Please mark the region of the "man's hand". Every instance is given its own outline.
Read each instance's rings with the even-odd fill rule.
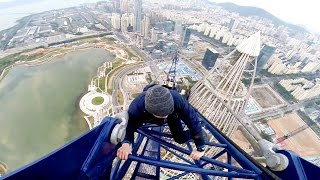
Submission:
[[[127,160],[130,153],[131,155],[132,151],[132,147],[129,145],[131,144],[125,143],[123,144],[122,145],[118,150],[117,153],[117,157],[121,160]]]
[[[190,153],[190,157],[194,160],[199,160],[204,154],[204,152],[200,152],[196,150],[193,150],[191,154]]]

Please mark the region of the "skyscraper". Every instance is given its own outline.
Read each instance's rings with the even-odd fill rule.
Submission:
[[[182,21],[181,20],[177,20],[176,22],[175,20],[175,25],[174,29],[176,34],[180,35],[182,32]]]
[[[185,48],[187,48],[190,38],[191,34],[191,29],[187,27],[186,27],[183,34],[182,35],[181,42],[181,46]]]
[[[143,36],[148,37],[149,33],[150,23],[150,18],[148,16],[144,16],[144,18],[142,22],[142,26],[141,33]]]
[[[112,13],[111,19],[111,23],[114,29],[119,30],[120,30],[121,26],[121,21],[120,14],[114,13]]]
[[[157,38],[157,33],[155,29],[153,29],[155,28],[151,29],[151,41],[152,43],[156,43],[158,39]]]
[[[265,44],[261,50],[259,55],[257,59],[257,72],[259,72],[262,68],[263,70],[263,68],[274,53],[276,49],[276,47],[270,44]]]
[[[123,12],[128,12],[128,2],[129,4],[128,0],[120,0],[120,10]]]
[[[129,19],[127,15],[128,14],[122,14],[121,19],[121,31],[123,32],[127,32],[127,29],[129,25]]]
[[[134,24],[134,28],[133,28],[135,32],[141,32],[141,23],[142,7],[142,0],[135,0],[134,3],[134,17],[135,19]]]
[[[231,32],[232,29],[236,29],[238,27],[239,23],[239,21],[234,19],[231,19],[231,20],[228,26],[228,27]]]
[[[208,70],[209,70],[213,67],[214,67],[216,61],[219,55],[219,54],[215,49],[211,48],[207,48],[207,49],[204,56],[202,63],[203,66]]]

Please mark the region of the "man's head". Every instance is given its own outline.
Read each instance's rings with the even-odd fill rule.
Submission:
[[[147,111],[155,116],[155,117],[160,118],[165,118],[173,112],[174,108],[174,103],[173,98],[169,90],[159,85],[155,85],[147,90],[146,92],[145,99],[145,107]]]

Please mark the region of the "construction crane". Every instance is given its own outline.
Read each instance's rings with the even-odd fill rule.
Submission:
[[[172,60],[172,63],[169,70],[167,75],[167,79],[165,85],[170,88],[175,89],[176,89],[176,67],[179,60],[178,57],[177,52],[176,52]]]
[[[281,137],[277,138],[277,143],[280,143],[289,138],[296,135],[297,134],[303,131],[311,126],[320,122],[320,117],[318,118],[314,121],[309,122],[302,126],[296,129]]]

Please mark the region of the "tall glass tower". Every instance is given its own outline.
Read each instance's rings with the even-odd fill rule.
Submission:
[[[181,45],[182,47],[187,48],[188,46],[189,41],[190,39],[191,33],[192,33],[190,28],[186,27],[183,34],[182,33]]]
[[[207,70],[209,70],[214,67],[216,61],[219,56],[219,53],[215,50],[212,48],[207,48],[206,52],[203,59],[202,64]]]
[[[142,0],[135,0],[134,7],[134,20],[135,18],[134,25],[134,29],[133,27],[134,32],[141,32],[141,24],[142,8]]]
[[[259,55],[257,59],[257,72],[259,72],[265,65],[274,53],[276,49],[276,47],[270,44],[265,44],[261,50]]]

